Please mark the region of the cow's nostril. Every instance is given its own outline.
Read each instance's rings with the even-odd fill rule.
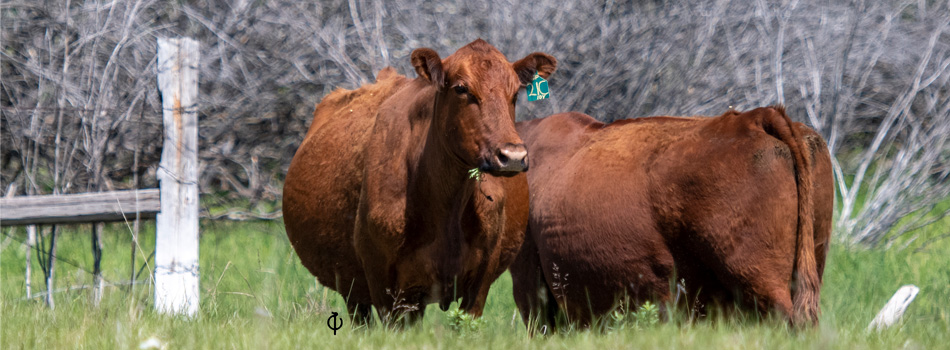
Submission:
[[[506,156],[504,151],[500,151],[497,155],[497,158],[500,164],[503,165],[507,164],[509,160],[510,159]]]

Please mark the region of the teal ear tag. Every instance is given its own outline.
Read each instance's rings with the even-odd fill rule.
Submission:
[[[545,99],[549,97],[549,93],[548,82],[538,74],[536,73],[532,82],[528,85],[526,90],[527,94],[528,101],[535,101]]]

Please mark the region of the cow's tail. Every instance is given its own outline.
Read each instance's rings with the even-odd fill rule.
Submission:
[[[809,153],[809,148],[801,135],[786,114],[783,106],[770,107],[780,119],[770,118],[773,122],[771,126],[781,139],[790,149],[795,165],[798,200],[798,216],[796,246],[792,280],[792,312],[790,316],[792,324],[796,326],[804,326],[810,324],[817,324],[819,312],[820,279],[818,275],[815,255],[814,228],[814,212],[812,194],[813,185],[811,171],[812,167]]]

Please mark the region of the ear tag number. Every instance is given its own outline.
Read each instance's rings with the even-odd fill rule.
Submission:
[[[528,101],[535,101],[545,99],[549,97],[549,93],[548,82],[538,74],[536,73],[532,82],[528,85],[526,90],[527,94]]]

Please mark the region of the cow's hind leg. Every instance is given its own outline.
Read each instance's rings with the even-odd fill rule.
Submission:
[[[719,281],[710,285],[728,285],[733,287],[724,287],[719,292],[712,288],[706,293],[701,290],[698,300],[710,315],[718,315],[729,318],[745,314],[754,317],[766,317],[773,312],[785,319],[790,320],[792,315],[792,301],[787,279],[783,278],[778,274],[760,270],[753,272],[743,269],[736,269],[732,265],[713,269]],[[759,260],[750,264],[762,264]],[[746,314],[751,311],[753,315]]]
[[[767,290],[754,292],[757,303],[756,307],[762,315],[767,315],[774,312],[787,321],[792,321],[792,302],[791,295],[787,286],[777,286],[772,286]]]
[[[737,249],[728,254],[718,255],[714,253],[720,251],[713,248],[707,256],[716,257],[706,261],[721,283],[733,292],[741,309],[757,312],[761,317],[776,311],[787,319],[792,319],[792,296],[789,283],[792,272],[794,237],[790,234],[757,234],[752,230],[736,230],[735,237],[750,238],[746,240],[736,239]],[[782,232],[783,228],[764,229],[758,232]],[[727,298],[722,305],[727,315],[729,307]],[[785,232],[793,231],[792,228],[784,227]]]

